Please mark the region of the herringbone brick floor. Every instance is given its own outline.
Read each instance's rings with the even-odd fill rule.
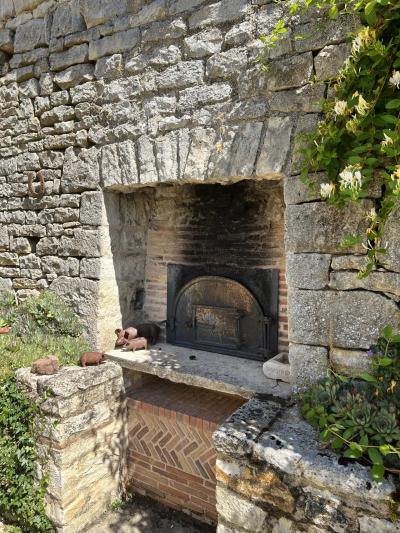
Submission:
[[[190,511],[196,516],[212,522],[216,522],[215,497],[215,463],[216,457],[211,434],[222,422],[245,401],[241,398],[222,394],[189,386],[171,383],[165,380],[156,379],[133,392],[129,402],[129,481],[132,489],[152,497],[177,509]]]

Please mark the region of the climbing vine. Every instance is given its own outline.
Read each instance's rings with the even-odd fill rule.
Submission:
[[[44,533],[53,529],[45,513],[44,499],[47,483],[46,476],[38,476],[38,467],[41,463],[41,459],[38,453],[36,442],[42,428],[40,407],[30,399],[13,376],[0,381],[0,519],[17,526],[16,530],[28,533]]]
[[[345,13],[360,16],[361,28],[353,37],[350,55],[345,62],[336,79],[330,82],[331,91],[336,95],[323,103],[324,118],[318,123],[315,131],[304,136],[307,142],[303,151],[304,161],[300,176],[316,190],[316,184],[312,176],[315,171],[326,170],[328,181],[320,185],[319,193],[322,199],[341,207],[350,202],[356,202],[368,196],[368,188],[378,180],[382,181],[382,196],[368,215],[366,235],[350,235],[343,241],[342,246],[361,244],[367,249],[368,264],[358,273],[360,277],[366,276],[377,267],[384,266],[385,247],[383,243],[384,229],[389,216],[397,207],[400,195],[400,2],[396,0],[358,0],[354,1],[330,0],[282,0],[287,5],[289,16],[293,16],[301,10],[315,8],[328,11],[330,17],[334,19]],[[261,36],[264,48],[257,60],[263,69],[268,69],[268,60],[270,49],[276,47],[282,37],[286,37],[288,30],[283,18],[268,36]]]

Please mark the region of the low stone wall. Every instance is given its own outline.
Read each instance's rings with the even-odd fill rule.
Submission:
[[[51,396],[43,403],[42,408],[46,416],[46,428],[39,443],[41,453],[45,454],[46,471],[49,477],[49,483],[46,498],[47,514],[54,525],[57,533],[77,533],[96,521],[120,494],[123,487],[125,454],[127,445],[126,425],[126,406],[121,368],[110,362],[97,367],[80,368],[76,367],[65,367],[55,376],[38,376],[31,373],[29,369],[22,369],[17,372],[18,380],[27,387],[33,398],[42,399],[47,393]]]
[[[214,441],[217,452],[217,510],[219,514],[218,533],[288,533],[292,532],[323,533],[329,532],[364,533],[392,533],[400,531],[400,524],[390,520],[398,509],[393,479],[379,483],[372,482],[369,469],[356,463],[344,465],[339,464],[338,456],[318,443],[315,433],[309,425],[298,417],[296,408],[290,408],[271,400],[253,399],[243,406],[214,433]]]

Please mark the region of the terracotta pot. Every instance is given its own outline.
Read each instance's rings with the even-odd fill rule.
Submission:
[[[4,326],[6,327],[1,327],[0,330],[0,335],[7,334],[10,332],[11,328],[10,326]]]

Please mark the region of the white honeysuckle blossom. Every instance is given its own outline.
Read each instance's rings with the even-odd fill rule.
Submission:
[[[368,110],[369,110],[370,106],[366,100],[364,99],[362,95],[359,95],[358,98],[358,103],[355,107],[357,111],[360,115],[364,115],[367,114]]]
[[[375,208],[371,208],[370,212],[367,215],[367,220],[375,221],[373,220],[375,220],[377,216],[377,212],[376,212]]]
[[[381,143],[382,147],[385,147],[393,144],[394,142],[392,138],[385,133],[384,134],[384,138]]]
[[[348,189],[356,189],[361,188],[362,184],[362,173],[353,166],[348,166],[339,174],[341,186],[341,188]]]
[[[400,71],[394,70],[389,80],[389,84],[398,89],[400,88]]]
[[[334,193],[335,189],[335,185],[332,183],[324,183],[320,185],[320,196],[325,199],[330,198]]]
[[[352,47],[351,51],[353,55],[359,53],[363,48],[372,44],[376,39],[376,34],[375,30],[371,30],[371,29],[368,25],[361,30],[352,42]]]
[[[346,101],[338,100],[340,101],[337,101],[334,107],[334,111],[337,116],[341,116],[345,115],[348,110]]]

